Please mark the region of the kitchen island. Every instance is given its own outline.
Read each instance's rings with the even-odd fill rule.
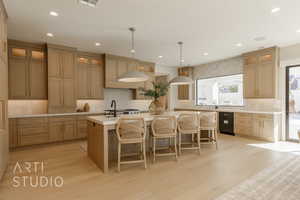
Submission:
[[[87,151],[88,155],[103,172],[107,173],[109,169],[109,162],[113,156],[117,152],[115,142],[116,138],[114,132],[119,117],[113,118],[109,118],[105,116],[92,116],[87,118],[88,122],[88,130]],[[129,115],[125,115],[125,117],[143,117],[148,126],[150,124],[155,116],[148,113],[142,113],[144,114]],[[168,112],[164,115],[172,115],[178,117],[181,112]]]

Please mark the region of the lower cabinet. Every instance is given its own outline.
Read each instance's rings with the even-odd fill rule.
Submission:
[[[50,142],[65,141],[69,140],[76,139],[76,117],[52,117],[54,118],[49,118],[49,140]]]
[[[39,144],[43,144],[55,142],[59,142],[77,139],[83,139],[87,137],[87,120],[85,115],[83,116],[74,116],[52,117],[45,117],[27,118],[23,118],[9,119],[9,134],[9,144],[10,148],[20,147],[25,146]]]
[[[241,113],[235,113],[235,133],[239,135],[251,136],[265,140],[274,142],[280,140],[279,135],[281,120],[280,115],[266,114],[261,114]]]

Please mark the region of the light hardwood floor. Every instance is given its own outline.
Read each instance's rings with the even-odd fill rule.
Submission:
[[[159,158],[155,164],[151,164],[148,160],[148,169],[144,170],[142,165],[130,166],[123,166],[121,172],[117,173],[115,168],[108,173],[104,175],[86,155],[80,146],[83,142],[78,142],[66,144],[54,145],[17,151],[10,154],[10,166],[0,186],[0,200],[13,200],[18,199],[27,200],[44,199],[42,200],[54,199],[73,200],[82,199],[86,200],[99,199],[107,200],[126,199],[130,200],[139,199],[161,199],[165,200],[172,199],[211,199],[218,196],[248,178],[265,168],[280,160],[281,158],[292,155],[268,150],[248,145],[261,142],[249,139],[220,135],[219,150],[215,151],[215,146],[202,145],[202,151],[200,157],[197,152],[190,151],[184,151],[178,162],[171,158]],[[17,161],[41,161],[45,162],[45,176],[62,176],[64,180],[64,186],[61,188],[38,188],[24,187],[14,188],[12,185],[12,169]]]

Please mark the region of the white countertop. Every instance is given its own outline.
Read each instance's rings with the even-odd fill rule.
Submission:
[[[7,117],[10,118],[28,118],[43,117],[47,117],[64,116],[72,116],[89,115],[100,115],[104,113],[96,112],[76,112],[74,113],[67,113],[51,114],[36,114],[20,115],[11,115]]]
[[[114,118],[111,117],[109,118],[103,115],[101,116],[93,116],[87,117],[88,120],[94,122],[98,124],[107,125],[115,125],[120,117],[123,117],[121,116]],[[142,114],[128,115],[124,115],[122,116],[129,117],[143,117],[146,122],[152,121],[155,116],[156,115],[152,115],[149,113],[140,113]],[[180,112],[165,112],[164,115],[171,115],[177,117],[179,116]]]
[[[282,114],[282,112],[281,111],[267,110],[257,110],[247,109],[242,107],[232,108],[234,107],[226,108],[221,108],[213,109],[197,107],[177,107],[179,108],[174,108],[177,109],[197,110],[202,111],[208,111],[225,112],[232,112],[245,113],[262,114]]]

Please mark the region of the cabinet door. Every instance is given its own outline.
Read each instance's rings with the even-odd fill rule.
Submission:
[[[254,65],[245,65],[244,68],[243,82],[244,88],[244,98],[255,98],[257,96],[256,75],[256,68],[258,68]]]
[[[85,99],[89,97],[89,93],[88,82],[89,82],[88,77],[88,64],[84,63],[78,63],[78,96],[79,99]]]
[[[77,123],[77,138],[86,138],[87,136],[87,120],[78,120]]]
[[[73,79],[64,79],[63,82],[63,103],[65,111],[66,112],[74,112],[76,108],[76,103],[75,88],[75,84]]]
[[[259,137],[261,137],[261,125],[262,127],[261,123],[262,123],[261,119],[258,119],[254,117],[253,122],[253,129],[252,136]]]
[[[263,120],[262,121],[262,131],[261,136],[262,138],[267,140],[269,141],[273,141],[275,140],[274,131],[274,125],[273,120],[269,119],[265,119]]]
[[[31,58],[29,66],[30,72],[30,79],[29,77],[30,83],[30,96],[31,98],[40,99],[47,99],[47,71],[46,66],[44,62],[43,52],[38,52],[42,54],[40,58],[33,56]],[[39,53],[36,51],[32,51],[32,55],[37,54]]]
[[[48,76],[51,77],[55,77],[57,78],[62,76],[61,58],[60,53],[61,55],[61,51],[49,48],[48,49]]]
[[[117,60],[115,60],[107,58],[106,60],[105,67],[105,87],[110,88],[116,88],[117,76],[118,63]]]
[[[188,100],[189,98],[189,85],[179,85],[178,88],[178,99],[181,100]]]
[[[71,140],[76,138],[76,128],[75,121],[71,122],[66,122],[64,125],[64,132],[63,134],[64,140]]]
[[[74,54],[73,52],[63,51],[61,53],[61,60],[63,75],[64,78],[75,78],[75,65]]]
[[[27,82],[28,70],[28,65],[26,57],[11,57],[10,55],[9,62],[9,93],[10,99],[24,99],[28,95],[28,86]]]
[[[49,78],[48,81],[48,102],[49,112],[51,113],[55,113],[60,112],[63,106],[63,80],[59,78]]]
[[[90,98],[95,99],[102,99],[104,98],[103,91],[103,77],[102,79],[103,74],[103,70],[102,66],[93,65],[89,67],[89,80],[90,94]]]
[[[58,122],[54,123],[49,123],[49,141],[52,142],[63,141],[64,135],[64,123],[62,122]]]
[[[259,98],[274,98],[275,96],[275,83],[274,64],[272,63],[265,63],[257,66],[257,76],[258,94],[257,94]]]

